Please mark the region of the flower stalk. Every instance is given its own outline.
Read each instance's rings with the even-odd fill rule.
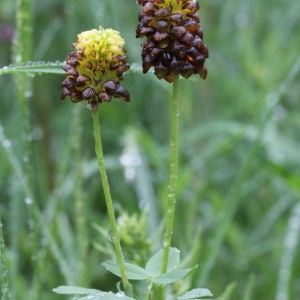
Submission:
[[[154,73],[158,79],[163,79],[170,83],[173,83],[172,110],[171,162],[170,169],[170,180],[168,190],[168,198],[166,222],[166,229],[163,244],[163,254],[161,272],[163,274],[167,272],[168,266],[169,253],[171,244],[175,209],[178,156],[178,137],[179,115],[179,75],[187,79],[194,74],[198,74],[202,79],[206,79],[207,75],[207,70],[204,64],[209,55],[208,49],[203,42],[203,32],[200,26],[200,19],[198,13],[200,6],[199,2],[195,0],[137,0],[137,3],[143,7],[140,11],[138,17],[139,22],[136,31],[136,38],[147,38],[142,44],[142,61],[143,73],[147,73],[149,69],[154,68]],[[156,299],[164,300],[164,286],[159,286]]]
[[[168,191],[168,201],[167,212],[166,229],[163,246],[164,246],[162,267],[161,269],[161,273],[166,273],[167,269],[169,252],[171,244],[172,235],[173,229],[173,225],[175,209],[176,195],[177,172],[178,166],[178,142],[179,120],[179,75],[175,75],[173,79],[173,85],[172,108],[172,124],[171,147],[171,154],[170,175],[170,179]]]
[[[76,183],[74,191],[74,198],[76,221],[75,225],[77,236],[77,245],[79,252],[79,265],[80,281],[79,279],[80,284],[84,286],[86,282],[87,275],[88,269],[86,268],[86,264],[85,260],[88,250],[88,241],[86,215],[86,205],[84,199],[84,194],[82,189],[83,181],[83,168],[82,166],[83,162],[81,154],[82,138],[82,125],[81,112],[80,107],[74,105],[73,114],[74,124],[77,129],[73,133],[73,146],[75,161],[76,161],[75,166],[74,174]]]
[[[122,251],[120,243],[120,238],[118,232],[117,227],[111,195],[109,185],[104,159],[102,146],[99,117],[98,114],[98,110],[91,110],[92,114],[94,130],[95,144],[95,149],[98,160],[98,165],[102,182],[103,189],[110,223],[116,254],[117,263],[120,271],[122,281],[126,295],[130,297],[133,293],[132,287],[128,280],[125,267]]]
[[[171,153],[170,174],[170,178],[168,190],[168,200],[166,222],[166,229],[164,237],[163,246],[163,255],[161,271],[162,274],[166,273],[167,271],[169,255],[171,244],[173,230],[174,216],[175,212],[176,194],[177,177],[178,161],[178,143],[179,121],[179,115],[180,117],[179,108],[179,75],[174,75],[173,80],[172,110],[172,122],[171,145]],[[158,299],[164,299],[164,287],[160,286],[158,290]]]
[[[69,96],[72,102],[77,103],[83,101],[87,101],[88,107],[92,112],[95,142],[95,149],[98,160],[98,164],[104,192],[105,198],[116,254],[117,263],[120,271],[122,281],[126,295],[132,296],[133,292],[132,287],[128,280],[119,237],[107,175],[105,166],[101,140],[99,116],[98,115],[98,106],[103,102],[110,102],[112,98],[121,98],[128,102],[130,101],[130,94],[119,84],[123,79],[123,73],[129,69],[127,62],[126,51],[123,47],[125,42],[117,31],[110,29],[105,29],[100,26],[98,30],[94,29],[77,34],[77,40],[73,45],[75,50],[67,55],[66,59],[66,63],[63,67],[68,77],[60,84],[63,89],[61,96],[61,100]],[[82,252],[86,250],[82,247]]]

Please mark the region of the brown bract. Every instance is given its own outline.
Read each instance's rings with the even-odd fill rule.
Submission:
[[[200,6],[198,1],[192,0],[137,0],[136,2],[143,7],[140,12],[138,17],[139,21],[136,31],[136,38],[147,38],[142,44],[143,73],[147,73],[150,68],[154,66],[154,72],[157,78],[172,82],[174,75],[179,74],[185,78],[189,78],[193,74],[198,74],[204,80],[207,75],[207,70],[204,64],[209,55],[207,47],[203,44],[203,32],[199,24],[199,19],[198,12]]]

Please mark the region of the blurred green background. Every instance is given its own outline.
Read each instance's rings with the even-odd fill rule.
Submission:
[[[184,281],[177,284],[173,290],[179,292],[188,288],[207,287],[217,297],[233,288],[230,295],[220,299],[298,299],[300,292],[300,254],[298,241],[300,233],[300,157],[299,153],[300,139],[300,2],[289,0],[243,1],[231,0],[225,1],[201,1],[200,15],[205,41],[211,55],[207,62],[208,76],[205,82],[198,77],[180,81],[181,114],[178,189],[173,245],[181,250],[183,265],[189,267],[198,264],[198,268]],[[2,288],[8,277],[12,299],[69,299],[55,294],[50,290],[60,285],[72,285],[116,291],[117,278],[107,273],[100,263],[113,257],[103,194],[95,157],[91,114],[84,104],[73,105],[69,99],[60,102],[62,75],[47,74],[30,78],[32,89],[24,95],[29,99],[29,115],[31,127],[30,143],[24,142],[24,124],[16,87],[20,82],[11,75],[0,76],[0,209],[5,246],[0,259],[7,265],[8,274],[2,269]],[[170,84],[159,80],[151,73],[131,72],[125,76],[124,86],[131,94],[131,103],[116,99],[99,107],[103,142],[112,194],[116,207],[126,260],[143,265],[154,251],[160,249],[164,211],[166,207],[170,146],[170,99],[172,88]],[[141,7],[132,0],[53,1],[33,1],[33,46],[30,55],[32,61],[63,61],[67,54],[73,50],[71,44],[76,41],[76,34],[100,26],[117,30],[125,40],[129,64],[141,65],[141,40],[134,39],[138,13]],[[12,63],[12,44],[15,27],[16,1],[0,0],[0,68]],[[26,151],[28,143],[33,159],[30,170]],[[33,189],[30,197],[26,188],[31,179]]]

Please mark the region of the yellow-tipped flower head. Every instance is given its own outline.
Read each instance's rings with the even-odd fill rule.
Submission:
[[[180,75],[187,78],[194,74],[199,74],[201,78],[205,79],[207,75],[207,71],[204,65],[206,58],[208,58],[208,50],[203,41],[203,32],[199,24],[199,17],[197,12],[200,6],[198,1],[194,0],[136,0],[137,3],[143,7],[139,14],[139,23],[137,27],[136,34],[136,38],[146,37],[146,41],[142,45],[143,72],[147,73],[150,68],[154,66],[155,74],[159,79],[163,79],[172,83],[174,75]]]
[[[104,29],[100,26],[98,30],[94,29],[77,35],[78,39],[73,45],[76,51],[69,53],[66,59],[66,64],[63,68],[66,72],[67,78],[62,82],[63,91],[60,99],[70,96],[72,102],[76,103],[82,101],[87,100],[89,104],[89,108],[93,110],[103,101],[110,101],[113,97],[118,98],[122,98],[126,101],[130,101],[130,94],[120,85],[120,81],[123,80],[122,74],[130,68],[127,64],[126,50],[123,47],[125,43],[117,31],[110,29]]]

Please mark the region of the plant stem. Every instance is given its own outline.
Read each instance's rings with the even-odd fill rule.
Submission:
[[[27,74],[17,73],[14,76],[16,89],[23,123],[23,131],[24,147],[22,154],[26,159],[24,162],[24,167],[26,171],[31,188],[34,196],[35,186],[33,163],[33,156],[32,137],[30,119],[29,101],[32,90],[31,85],[31,79]],[[32,50],[32,0],[17,0],[16,7],[16,34],[14,39],[13,60],[16,65],[19,65],[23,62],[27,62],[31,60]]]
[[[74,152],[76,160],[75,169],[75,181],[76,183],[74,191],[75,205],[76,222],[77,242],[78,247],[79,251],[79,279],[78,283],[82,286],[86,285],[88,278],[87,270],[86,265],[86,258],[88,247],[88,241],[86,215],[86,209],[82,187],[83,185],[83,177],[82,164],[83,166],[81,151],[81,146],[82,142],[81,140],[82,130],[81,109],[80,111],[81,106],[74,105],[73,116],[76,130],[73,134],[73,138]]]
[[[28,225],[30,229],[28,244],[31,254],[37,258],[33,262],[34,271],[32,278],[32,290],[31,299],[41,299],[41,283],[38,279],[44,274],[44,266],[43,255],[40,246],[39,228],[37,219],[34,211],[37,207],[37,197],[36,182],[34,174],[34,149],[32,141],[32,130],[30,120],[30,100],[32,92],[31,79],[27,74],[15,73],[14,77],[17,97],[19,104],[21,115],[20,125],[23,144],[18,154],[22,157],[25,177],[29,191],[25,196],[25,200],[32,205],[27,205],[28,215]],[[23,62],[27,62],[31,60],[32,56],[32,22],[33,18],[32,9],[32,0],[16,0],[16,32],[13,45],[13,60],[15,65],[19,65]],[[21,224],[17,217],[23,214],[24,205],[22,199],[24,196],[12,197],[12,205],[13,209],[12,214],[16,220],[17,224],[11,225],[17,230]],[[20,266],[18,257],[21,253],[19,241],[20,232],[16,231],[12,237],[14,244],[15,252],[17,257],[16,262],[13,262],[13,271],[18,273]]]
[[[298,201],[293,207],[291,212],[291,216],[289,218],[287,226],[287,230],[282,247],[281,264],[280,262],[279,270],[277,288],[276,296],[276,300],[289,300],[289,288],[292,282],[292,274],[295,261],[297,254],[297,248],[299,241],[300,237],[299,232],[300,234],[300,204]]]
[[[177,174],[178,162],[178,141],[179,119],[179,74],[174,77],[173,85],[172,106],[172,123],[171,146],[171,153],[170,176],[170,181],[168,191],[168,204],[167,209],[166,230],[164,238],[163,247],[163,257],[161,271],[162,274],[167,272],[169,253],[171,243],[173,228],[174,215],[175,211],[176,193]],[[159,297],[158,299],[163,299],[163,294],[164,292],[163,287],[159,287],[158,293]]]
[[[5,256],[5,245],[3,235],[1,217],[1,213],[0,216],[0,281],[1,299],[4,300],[8,300],[11,296],[9,290],[9,284],[7,276],[8,276],[8,270],[6,265]]]
[[[113,206],[107,175],[105,166],[101,140],[100,125],[98,113],[98,110],[92,110],[93,123],[94,127],[95,147],[96,154],[98,159],[98,164],[104,192],[107,209],[111,228],[114,240],[115,249],[116,253],[117,263],[120,270],[122,282],[123,283],[125,292],[127,296],[131,297],[133,293],[131,284],[129,282],[127,276],[119,237]]]

